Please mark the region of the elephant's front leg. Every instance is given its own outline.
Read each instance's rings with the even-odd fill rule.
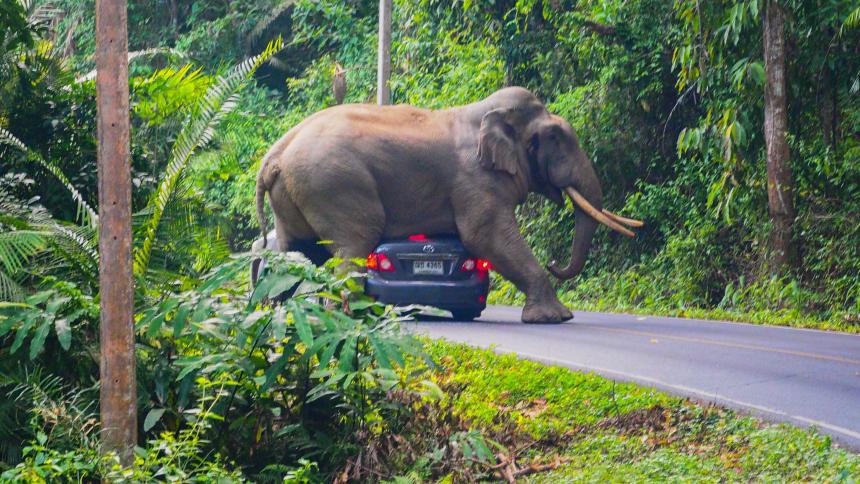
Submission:
[[[468,250],[477,256],[489,260],[497,272],[516,285],[526,296],[526,303],[522,313],[522,321],[528,323],[558,323],[572,318],[572,313],[558,299],[546,272],[538,262],[520,233],[513,211],[509,213],[495,214],[488,220],[485,212],[457,218],[457,223],[461,238]]]

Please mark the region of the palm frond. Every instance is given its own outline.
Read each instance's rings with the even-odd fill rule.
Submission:
[[[15,217],[8,216],[0,219],[0,243],[0,301],[20,301],[24,293],[20,283],[24,278],[23,270],[27,265],[31,258],[42,251],[46,245],[46,240],[51,234],[46,231],[32,228],[24,221],[19,219],[12,223],[9,221]]]
[[[234,67],[214,82],[192,112],[187,123],[178,136],[172,148],[171,160],[153,196],[148,204],[151,214],[146,224],[143,242],[134,253],[134,273],[139,276],[147,271],[161,220],[167,206],[174,195],[179,181],[196,150],[206,145],[212,139],[215,129],[225,115],[235,108],[238,91],[245,85],[252,74],[284,46],[280,37],[268,45],[262,53],[252,57]]]
[[[64,187],[70,192],[77,205],[77,213],[76,218],[83,224],[96,229],[98,225],[98,217],[97,213],[86,201],[81,194],[57,165],[41,156],[40,154],[30,149],[9,131],[0,126],[0,144],[5,144],[17,148],[25,154],[28,160],[37,163],[59,180]]]
[[[248,36],[248,43],[256,42],[266,31],[271,25],[275,21],[291,7],[297,3],[297,0],[282,0],[278,5],[274,6],[266,16],[259,20]]]
[[[24,294],[19,282],[29,275],[47,275],[69,270],[69,280],[82,281],[93,287],[97,281],[98,269],[97,231],[89,226],[79,226],[53,219],[47,211],[40,206],[18,201],[0,185],[0,300],[18,301]]]
[[[163,47],[156,47],[135,51],[129,52],[127,58],[129,63],[135,60],[159,54],[168,54],[185,60],[189,56],[181,51],[173,48]],[[92,69],[92,70],[76,78],[74,83],[81,83],[94,80],[97,74],[97,69]]]
[[[848,14],[842,25],[839,30],[839,36],[843,35],[846,30],[850,30],[856,28],[860,25],[860,7],[858,7]]]
[[[860,23],[860,7],[858,7],[848,15],[844,23],[845,23],[846,27],[851,28],[857,27]]]
[[[44,232],[29,230],[17,230],[0,233],[0,270],[10,273],[14,273],[20,271],[28,259],[44,248],[45,244],[45,238],[48,234]]]
[[[97,249],[97,242],[98,236],[97,232],[91,228],[60,223],[56,223],[52,227],[53,232],[51,237],[47,239],[48,247],[61,269],[54,272],[72,271],[65,275],[64,279],[84,282],[93,287],[98,284],[99,264],[99,255]]]
[[[4,272],[0,270],[0,301],[20,302],[23,298],[24,294],[24,289],[19,283]]]
[[[44,429],[49,437],[51,445],[60,446],[94,445],[98,436],[97,401],[98,393],[95,386],[82,388],[74,387],[64,383],[61,378],[40,367],[31,368],[22,366],[14,370],[0,373],[0,389],[6,397],[8,404],[0,410],[0,421],[4,422],[0,429],[0,440],[24,443],[29,439],[34,424]]]

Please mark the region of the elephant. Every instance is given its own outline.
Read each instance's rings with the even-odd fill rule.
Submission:
[[[524,202],[529,192],[535,192],[563,205],[563,192],[572,198],[575,209],[575,230],[569,263],[564,268],[553,262],[546,268],[559,279],[570,279],[582,271],[598,222],[626,235],[634,234],[623,226],[638,227],[642,223],[602,210],[602,188],[594,169],[571,126],[561,117],[551,114],[537,96],[523,87],[506,87],[473,104],[433,111],[405,105],[384,106],[356,104],[334,106],[313,114],[288,131],[264,156],[257,176],[256,211],[265,242],[267,233],[266,194],[274,214],[275,232],[280,250],[307,248],[322,239],[329,253],[342,259],[365,258],[382,239],[406,237],[411,234],[458,234],[465,247],[475,256],[489,260],[495,270],[527,295],[521,317],[525,323],[557,323],[572,319],[572,312],[560,302],[545,270],[540,265],[521,234],[515,216],[515,207]]]

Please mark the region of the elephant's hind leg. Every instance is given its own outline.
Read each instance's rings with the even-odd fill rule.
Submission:
[[[324,245],[317,239],[306,239],[302,240],[295,240],[290,243],[287,250],[300,252],[303,254],[316,266],[321,266],[327,262],[331,257],[331,255]]]
[[[329,252],[336,257],[348,261],[355,259],[365,259],[377,246],[382,236],[385,224],[385,214],[381,203],[377,197],[364,194],[361,200],[348,201],[337,196],[331,196],[326,199],[314,199],[314,207],[305,209],[303,213],[309,224]]]

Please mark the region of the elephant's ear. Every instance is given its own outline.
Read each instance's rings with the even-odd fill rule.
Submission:
[[[523,149],[516,140],[516,133],[512,125],[506,121],[510,110],[504,109],[496,109],[487,113],[483,116],[480,128],[478,150],[478,159],[482,167],[504,171],[514,176],[517,174],[523,153]]]

